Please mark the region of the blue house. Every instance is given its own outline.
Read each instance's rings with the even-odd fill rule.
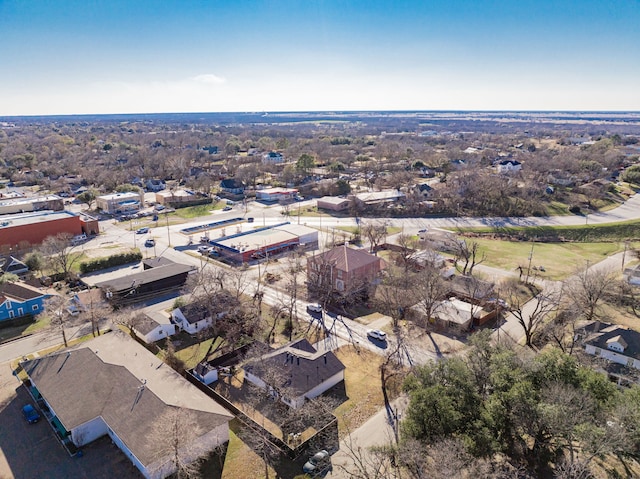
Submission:
[[[0,285],[0,321],[15,319],[31,315],[38,315],[44,308],[44,300],[52,296],[24,283],[17,282],[13,283],[8,282]]]

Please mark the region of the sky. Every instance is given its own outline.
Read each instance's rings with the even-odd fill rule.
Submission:
[[[0,0],[0,116],[119,113],[266,111],[401,110],[597,110],[640,111],[640,0],[204,0]]]

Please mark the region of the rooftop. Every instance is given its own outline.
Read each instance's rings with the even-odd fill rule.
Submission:
[[[148,465],[164,455],[158,446],[159,442],[152,440],[157,421],[164,413],[174,408],[189,409],[205,433],[229,421],[233,416],[221,406],[185,380],[176,372],[120,330],[101,336],[70,350],[26,362],[22,365],[42,395],[56,412],[58,418],[66,429],[70,430],[100,416],[143,464]]]
[[[2,215],[0,222],[0,230],[4,227],[9,227],[35,224],[59,220],[72,217],[78,217],[78,215],[69,211],[43,211]]]
[[[96,286],[103,289],[109,289],[114,292],[118,291],[122,291],[157,281],[174,276],[190,272],[195,269],[193,266],[175,263],[155,267],[136,273],[96,283]]]
[[[274,365],[280,373],[278,379],[283,383],[278,386],[291,390],[295,396],[301,396],[346,368],[344,364],[330,351],[321,352],[316,350],[307,339],[301,339],[275,351],[265,354],[244,368],[259,377],[262,371]]]
[[[373,255],[363,250],[355,249],[344,246],[338,246],[324,253],[311,257],[310,261],[331,264],[336,268],[343,271],[353,271],[373,263],[383,261],[378,257]]]

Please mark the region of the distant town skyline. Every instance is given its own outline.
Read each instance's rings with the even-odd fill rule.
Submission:
[[[263,111],[386,110],[505,110],[640,111],[640,32],[640,2],[632,0],[594,1],[504,0],[482,1],[359,0],[149,1],[98,0],[94,1],[0,0],[0,116],[27,115]]]

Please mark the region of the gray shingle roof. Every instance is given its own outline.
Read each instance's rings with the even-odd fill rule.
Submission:
[[[636,331],[616,325],[606,325],[585,341],[585,344],[589,344],[602,349],[609,349],[608,346],[611,342],[616,341],[622,344],[626,343],[623,354],[628,357],[636,359],[640,359],[640,332]]]
[[[275,351],[264,355],[259,359],[244,367],[258,377],[269,368],[275,368],[279,371],[278,379],[281,383],[277,387],[288,389],[294,397],[301,396],[330,378],[337,373],[345,369],[344,365],[332,351],[319,352],[305,339],[301,339]]]
[[[102,417],[107,424],[144,465],[148,465],[165,455],[157,439],[153,439],[157,421],[167,411],[178,408],[190,410],[201,429],[200,436],[229,421],[233,416],[211,399],[207,397],[141,346],[121,332],[114,332],[100,337],[72,350],[28,361],[22,365],[37,388],[50,405],[65,428],[69,430],[97,417]],[[121,364],[113,364],[112,358],[131,364],[127,367]]]

